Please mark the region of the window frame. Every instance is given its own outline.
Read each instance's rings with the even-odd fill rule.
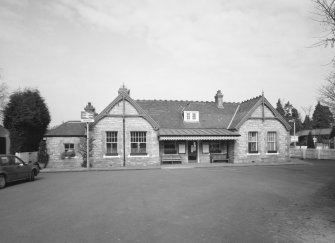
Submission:
[[[199,111],[184,111],[184,121],[187,122],[199,122]]]
[[[106,131],[105,142],[105,146],[106,150],[105,155],[108,156],[114,156],[118,155],[118,132],[116,131]],[[111,151],[109,153],[108,145],[112,146],[110,147]],[[110,133],[110,137],[109,135]]]
[[[277,132],[275,131],[268,131],[267,134],[267,153],[272,154],[278,153],[278,147],[277,136]],[[271,144],[274,148],[274,150],[270,150]],[[272,134],[275,135],[271,137],[268,135]],[[269,138],[274,139],[270,141]]]
[[[75,151],[75,148],[74,143],[64,143],[64,152]],[[66,147],[69,146],[69,148]],[[73,146],[70,146],[71,145]]]
[[[177,148],[177,144],[176,141],[164,141],[163,150],[164,154],[178,154]],[[171,148],[168,148],[165,146],[170,145],[171,145]],[[172,148],[173,147],[175,148]]]
[[[130,134],[130,147],[131,151],[130,155],[147,155],[147,142],[146,138],[147,136],[147,132],[145,131],[131,131]],[[135,145],[136,145],[136,147],[132,146]],[[133,150],[136,149],[136,151]],[[144,152],[143,150],[144,148]]]
[[[249,131],[248,134],[248,154],[258,154],[259,152],[259,145],[258,138],[259,140],[258,132],[256,131]],[[254,133],[257,136],[253,136]],[[253,147],[255,147],[255,150],[253,150]],[[252,139],[255,137],[255,140]],[[251,145],[256,144],[253,146]]]
[[[215,140],[213,141],[209,141],[209,152],[210,154],[215,153],[222,153],[221,142],[219,140]]]

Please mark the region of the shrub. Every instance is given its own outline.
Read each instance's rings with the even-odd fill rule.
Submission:
[[[76,157],[75,156],[75,152],[72,150],[68,150],[70,151],[64,151],[61,155],[61,159],[70,158]]]

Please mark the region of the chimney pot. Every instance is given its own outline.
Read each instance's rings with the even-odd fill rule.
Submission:
[[[223,106],[223,95],[221,91],[222,90],[218,90],[214,98],[215,98],[215,102],[218,108],[223,108],[221,109],[225,108]]]
[[[85,111],[91,113],[95,114],[95,109],[92,105],[91,102],[88,102],[88,103],[84,109]]]

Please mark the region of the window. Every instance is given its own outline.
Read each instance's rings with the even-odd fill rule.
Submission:
[[[249,132],[248,135],[248,153],[258,153],[258,132]]]
[[[131,132],[131,154],[146,154],[146,132]]]
[[[190,113],[188,113],[190,112],[186,113],[186,120],[190,120]]]
[[[220,142],[221,141],[210,141],[209,146],[209,152],[212,153],[221,153]]]
[[[72,143],[64,143],[64,152],[69,152],[74,151],[74,144]]]
[[[177,154],[176,143],[175,141],[165,141],[164,144],[164,154]]]
[[[275,132],[268,132],[267,135],[267,152],[270,153],[277,153],[277,133]]]
[[[184,111],[184,121],[189,122],[199,122],[199,111]]]
[[[117,155],[117,132],[113,131],[110,131],[106,132],[106,155]]]
[[[74,143],[64,143],[64,151],[61,155],[62,160],[63,159],[67,158],[71,158],[75,157],[75,154]]]

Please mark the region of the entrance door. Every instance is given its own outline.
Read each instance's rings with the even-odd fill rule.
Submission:
[[[188,141],[188,162],[191,163],[197,163],[197,142],[195,141]]]
[[[0,154],[6,154],[6,137],[0,137]]]

